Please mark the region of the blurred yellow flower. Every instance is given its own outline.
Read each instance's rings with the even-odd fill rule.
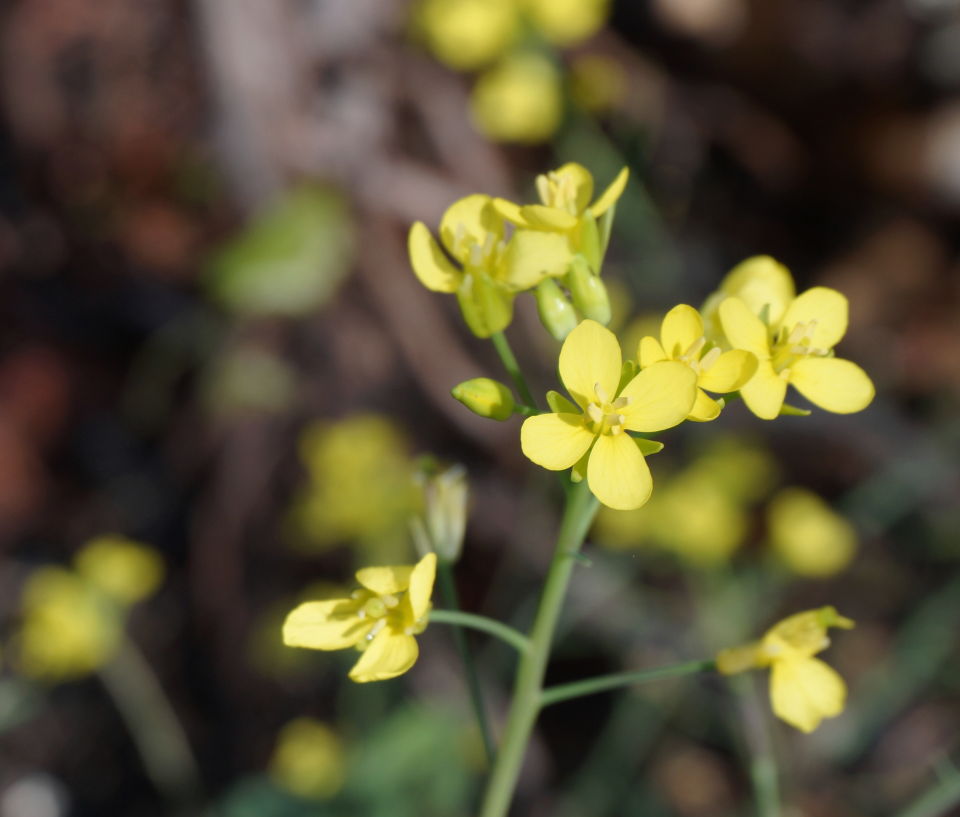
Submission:
[[[840,572],[848,565],[854,556],[857,540],[855,530],[849,522],[837,514],[816,494],[800,488],[786,488],[773,497],[767,509],[767,516],[770,544],[789,569],[802,576],[817,577],[828,577]]]
[[[641,372],[620,389],[622,361],[619,343],[615,335],[595,321],[585,320],[564,340],[559,359],[560,378],[577,405],[553,391],[547,398],[555,412],[527,418],[521,428],[521,446],[524,454],[535,463],[550,470],[574,469],[574,479],[581,479],[585,473],[592,493],[607,507],[624,510],[638,508],[647,501],[652,490],[652,478],[638,443],[626,431],[655,432],[678,425],[688,414],[696,396],[696,377],[688,366],[673,362],[660,363]]]
[[[733,674],[756,668],[771,667],[770,692],[772,709],[779,718],[804,732],[813,732],[824,718],[834,717],[842,712],[846,697],[846,684],[836,671],[814,656],[829,646],[828,627],[848,629],[854,627],[854,622],[838,614],[833,606],[798,613],[783,620],[770,629],[759,642],[720,651],[716,657],[717,669],[723,674]]]
[[[476,69],[493,61],[509,48],[516,36],[519,26],[519,18],[516,0],[424,0],[419,7],[417,20],[427,45],[437,59],[456,70],[467,71]]]
[[[82,548],[75,558],[76,571],[92,585],[116,602],[126,605],[134,604],[152,594],[162,582],[164,575],[164,564],[159,554],[154,550],[124,537],[116,535],[105,535],[93,539]]]
[[[321,801],[331,799],[342,789],[346,774],[346,763],[344,747],[338,735],[327,725],[311,718],[301,717],[286,724],[279,733],[276,746],[269,765],[269,775],[276,785],[302,798]]]
[[[508,57],[479,77],[473,90],[470,102],[470,111],[473,122],[479,131],[494,141],[533,144],[548,140],[559,126],[563,112],[563,98],[559,72],[549,60],[532,53],[519,53]]]
[[[349,674],[350,679],[359,683],[391,679],[408,671],[419,657],[415,636],[426,628],[436,568],[436,554],[428,553],[414,566],[376,567],[360,569],[355,576],[361,587],[346,598],[308,602],[300,605],[287,616],[283,626],[283,641],[288,646],[324,650],[335,650],[356,647],[363,652]]]
[[[571,94],[575,102],[587,112],[602,114],[618,106],[626,97],[629,85],[627,73],[622,64],[613,58],[599,54],[588,54],[577,58],[572,62],[570,78]]]
[[[757,359],[752,353],[737,349],[723,352],[719,347],[709,345],[704,333],[703,321],[695,308],[682,304],[670,310],[662,322],[659,340],[651,336],[644,337],[639,344],[637,353],[641,368],[666,360],[678,361],[690,367],[697,376],[697,398],[688,419],[696,421],[708,421],[718,417],[723,404],[706,395],[706,391],[726,393],[738,390],[752,378],[757,368]]]
[[[561,47],[573,45],[593,35],[605,24],[610,12],[610,0],[523,0],[527,12],[532,22],[549,41]]]

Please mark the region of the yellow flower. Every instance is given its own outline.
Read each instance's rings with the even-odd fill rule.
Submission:
[[[594,321],[585,320],[564,340],[559,359],[560,378],[577,405],[553,391],[547,397],[554,412],[527,418],[521,429],[521,446],[524,454],[535,463],[550,470],[574,469],[574,478],[582,478],[585,470],[590,489],[603,504],[615,509],[626,510],[640,507],[647,501],[652,490],[652,478],[638,443],[627,431],[652,432],[664,430],[682,422],[692,408],[696,395],[696,376],[688,366],[674,362],[663,362],[643,370],[620,389],[622,360],[619,344],[614,334]]]
[[[412,667],[418,656],[418,647],[414,636],[426,628],[436,568],[436,554],[428,553],[414,566],[375,567],[360,569],[355,576],[361,587],[346,598],[308,602],[300,605],[287,616],[283,626],[283,641],[288,646],[325,650],[334,650],[356,647],[363,652],[349,674],[351,680],[360,683],[390,679],[405,673]]]
[[[651,336],[643,337],[638,347],[638,356],[641,368],[666,360],[678,361],[690,367],[697,376],[697,398],[688,419],[698,421],[707,421],[717,418],[723,403],[709,397],[704,390],[725,393],[738,390],[752,378],[757,368],[757,358],[749,351],[737,350],[723,351],[717,346],[708,347],[701,315],[692,307],[682,304],[670,310],[661,324],[660,341]]]
[[[609,15],[610,0],[525,0],[527,12],[533,23],[549,41],[559,46],[569,46],[588,38],[602,27]]]
[[[506,58],[479,77],[471,95],[470,110],[472,121],[479,131],[493,141],[527,144],[535,144],[548,140],[559,126],[563,112],[563,98],[560,74],[551,61],[534,53],[519,53]]]
[[[547,276],[560,273],[559,265],[566,265],[567,257],[564,241],[555,236],[520,231],[506,241],[504,219],[496,212],[488,195],[474,194],[457,201],[445,212],[440,225],[440,237],[443,247],[460,266],[453,264],[422,222],[416,222],[409,232],[408,247],[411,264],[420,282],[432,291],[456,294],[465,320],[473,333],[480,337],[487,337],[504,329],[512,319],[513,300],[516,293],[533,287]]]
[[[800,488],[788,488],[779,492],[771,501],[767,511],[770,543],[789,569],[802,576],[825,577],[834,575],[844,569],[853,558],[856,547],[856,532],[848,521],[837,514],[817,495]]]
[[[839,614],[832,606],[798,613],[783,620],[770,629],[759,642],[721,651],[716,658],[717,670],[724,674],[734,674],[754,668],[771,667],[770,692],[772,709],[776,715],[789,724],[805,732],[813,732],[823,719],[838,715],[845,708],[846,684],[836,671],[814,656],[829,646],[828,627],[850,629],[855,623]]]
[[[512,44],[519,26],[519,15],[516,0],[424,0],[419,9],[418,22],[429,48],[438,59],[454,69],[465,71],[476,69],[499,57]]]
[[[723,332],[732,347],[752,352],[758,359],[758,371],[740,391],[745,403],[754,414],[763,419],[772,419],[778,416],[783,406],[788,383],[792,385],[805,397],[817,406],[834,413],[852,413],[862,410],[872,401],[875,391],[871,380],[861,368],[852,362],[834,357],[832,350],[846,332],[848,316],[848,302],[840,292],[824,287],[813,287],[788,302],[780,318],[775,317],[782,304],[768,300],[758,314],[740,297],[728,297],[719,304],[718,315]]]
[[[722,281],[717,291],[709,296],[701,310],[709,340],[722,345],[725,341],[717,313],[720,303],[728,297],[737,297],[745,303],[751,312],[757,315],[765,313],[769,322],[776,322],[781,319],[788,305],[795,297],[795,287],[791,274],[785,266],[769,256],[755,256],[745,260],[732,269]]]
[[[113,535],[103,535],[88,542],[76,556],[75,563],[78,573],[104,594],[120,604],[129,605],[137,602],[152,594],[163,580],[164,570],[163,561],[156,551],[124,537]]]
[[[321,801],[331,799],[342,789],[346,775],[346,764],[344,748],[338,735],[327,725],[311,718],[301,717],[287,723],[279,733],[276,746],[269,765],[270,776],[276,785],[300,797]]]
[[[572,64],[570,81],[572,97],[579,106],[592,113],[601,114],[612,110],[621,104],[628,96],[630,85],[629,75],[623,65],[614,58],[598,54],[587,54],[575,59]]]

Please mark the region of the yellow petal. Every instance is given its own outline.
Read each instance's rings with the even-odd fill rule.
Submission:
[[[592,320],[584,320],[568,335],[562,346],[559,358],[559,371],[562,382],[578,404],[583,408],[596,398],[596,385],[600,385],[601,389],[612,398],[619,383],[622,359],[619,343],[614,333]]]
[[[373,626],[373,621],[360,619],[357,615],[358,604],[353,599],[336,599],[337,600],[307,602],[298,606],[287,616],[282,629],[283,643],[288,646],[325,650],[334,650],[347,648],[359,642]]]
[[[429,609],[436,572],[437,556],[433,553],[427,553],[415,566],[410,577],[408,594],[414,620],[420,620]]]
[[[735,391],[739,389],[753,377],[757,370],[757,359],[755,355],[744,350],[738,349],[724,352],[706,371],[702,370],[698,379],[698,386],[709,391],[723,393]]]
[[[571,162],[565,164],[556,170],[552,175],[563,177],[569,177],[575,192],[575,204],[577,213],[582,213],[587,209],[593,194],[594,181],[591,173],[582,164]]]
[[[786,394],[787,381],[775,372],[769,360],[760,360],[758,366],[757,371],[747,384],[741,387],[740,393],[747,407],[758,417],[762,419],[772,420],[778,416]]]
[[[575,464],[589,448],[596,436],[585,428],[581,414],[563,413],[561,414],[544,414],[527,418],[521,428],[521,447],[525,456],[535,463],[550,470],[563,470]]]
[[[598,218],[618,201],[625,189],[629,176],[629,169],[624,166],[613,181],[590,208],[590,211],[594,217]]]
[[[850,361],[837,358],[817,358],[809,357],[799,361],[790,368],[789,382],[809,400],[816,405],[828,411],[843,414],[857,412],[867,407],[873,399],[875,392],[874,386],[868,375],[858,366]]]
[[[566,273],[571,261],[572,255],[567,237],[563,233],[529,230],[517,230],[507,245],[503,266],[503,280],[512,291],[522,291],[533,288],[545,278],[561,276]]]
[[[747,259],[735,267],[725,278],[719,289],[726,295],[740,298],[754,315],[760,315],[766,308],[771,324],[776,324],[780,319],[795,296],[795,289],[792,277],[786,267],[769,256],[756,256]]]
[[[640,341],[637,352],[641,368],[645,368],[657,362],[668,360],[668,358],[659,340],[651,336],[645,336]]]
[[[783,720],[802,731],[809,733],[816,729],[822,719],[832,717],[841,713],[844,707],[846,695],[846,686],[839,674],[825,663],[814,657],[774,661],[771,672],[770,687],[771,704],[775,714]]]
[[[521,206],[506,199],[497,197],[493,199],[492,205],[496,212],[504,219],[514,224],[519,227],[528,228],[531,226],[523,216]]]
[[[696,400],[689,414],[687,419],[698,422],[706,422],[717,418],[721,412],[723,404],[711,398],[702,390],[698,389]]]
[[[739,297],[726,298],[720,305],[718,312],[721,326],[731,346],[751,352],[760,360],[769,359],[770,348],[768,330],[765,324],[748,307]]]
[[[473,244],[483,246],[487,239],[488,234],[493,234],[498,241],[503,236],[504,226],[502,218],[493,207],[491,197],[481,194],[472,194],[453,203],[443,215],[440,226],[440,234],[442,242],[452,256],[462,263],[466,261],[469,254],[468,245]]]
[[[445,255],[423,222],[417,222],[411,227],[408,238],[408,251],[411,265],[417,277],[424,286],[433,291],[449,293],[454,292],[462,274]]]
[[[668,358],[675,359],[681,357],[691,346],[702,337],[704,333],[702,320],[697,310],[687,304],[680,304],[669,311],[664,318],[661,329],[661,342]]]
[[[620,396],[629,398],[628,404],[621,410],[626,428],[634,431],[651,432],[663,430],[677,425],[687,417],[694,405],[697,396],[696,375],[690,367],[680,362],[663,361],[644,369],[625,386]]]
[[[396,632],[388,627],[376,635],[349,673],[350,679],[358,683],[386,680],[399,676],[410,669],[416,661],[419,651],[416,641],[413,636]]]
[[[356,572],[356,579],[361,585],[379,596],[399,593],[407,589],[410,583],[413,566],[386,566],[364,568]]]
[[[547,392],[546,398],[548,405],[554,413],[568,413],[577,414],[578,407],[557,391],[551,390]]]
[[[577,217],[559,208],[542,205],[526,205],[521,208],[521,216],[532,228],[543,230],[568,231],[575,227],[578,222]]]
[[[781,325],[788,333],[798,324],[813,323],[814,329],[810,337],[810,343],[814,348],[827,351],[837,344],[845,333],[848,325],[848,302],[845,296],[836,290],[824,287],[814,287],[799,295],[789,306],[781,321]]]
[[[601,434],[590,454],[587,470],[587,477],[590,490],[604,505],[617,510],[631,510],[641,507],[649,498],[652,491],[652,477],[643,455],[634,441],[629,435],[622,433],[617,435]]]

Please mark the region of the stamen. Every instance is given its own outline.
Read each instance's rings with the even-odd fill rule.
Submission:
[[[609,402],[609,396],[606,391],[598,381],[595,385],[595,393],[597,397],[600,402],[605,404]]]
[[[594,403],[590,403],[587,408],[587,412],[593,422],[597,423],[601,423],[604,415],[600,407]]]
[[[690,361],[695,361],[699,355],[700,352],[706,343],[706,338],[702,336],[693,343],[690,346],[681,357]]]
[[[550,183],[548,177],[542,174],[536,177],[536,188],[541,201],[545,205],[550,205]]]
[[[700,370],[705,371],[713,366],[722,354],[720,347],[714,347],[703,356],[700,361]]]
[[[627,407],[631,402],[631,398],[628,396],[621,396],[611,403],[612,408],[617,409],[621,409]]]

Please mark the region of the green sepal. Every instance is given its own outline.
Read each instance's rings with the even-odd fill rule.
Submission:
[[[663,450],[664,447],[663,443],[650,439],[639,437],[633,437],[633,438],[641,452],[645,456],[647,456],[658,453]]]
[[[546,393],[546,401],[551,410],[556,413],[579,413],[580,409],[571,401],[557,391],[551,390]]]
[[[781,407],[779,413],[780,416],[808,416],[811,414],[811,410],[799,408],[785,403]]]

